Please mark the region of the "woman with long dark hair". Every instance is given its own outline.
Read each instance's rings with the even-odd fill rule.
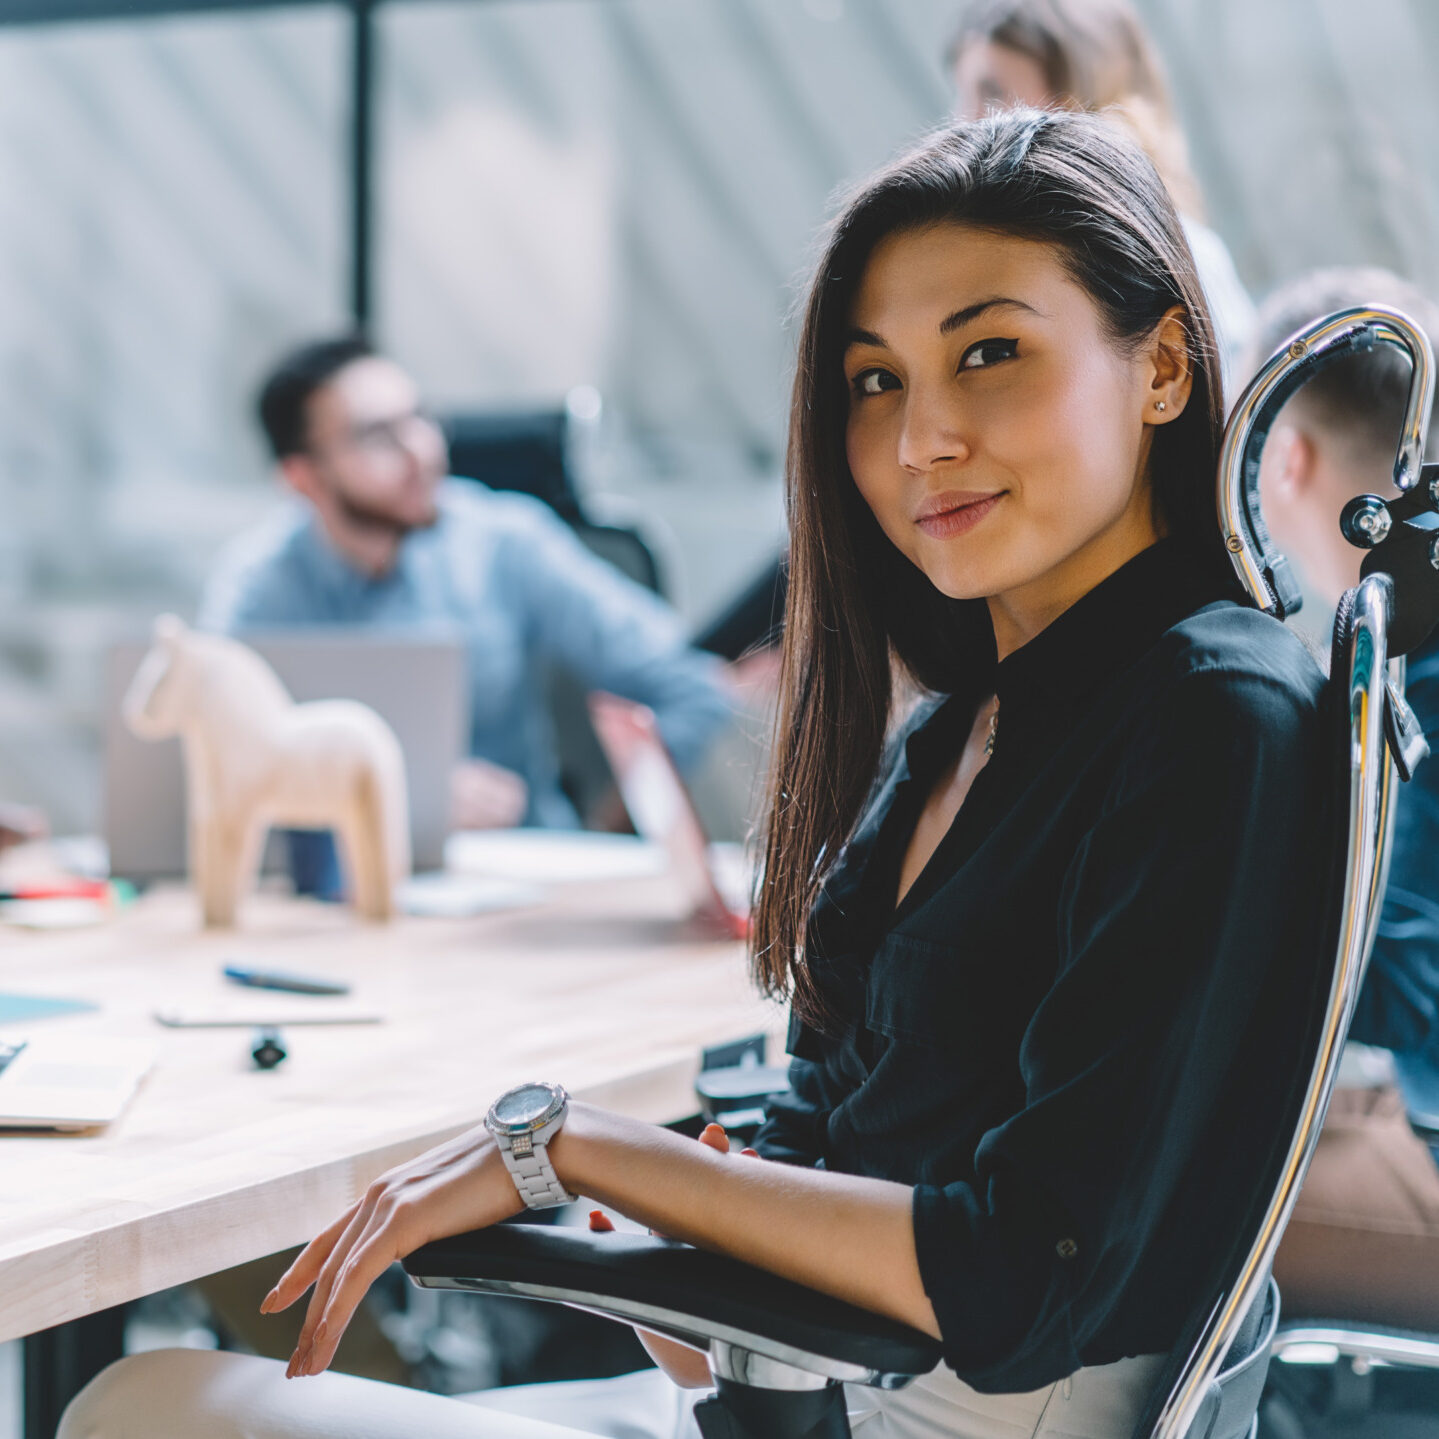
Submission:
[[[842,210],[817,269],[800,335],[789,466],[792,551],[777,762],[753,942],[759,984],[792,1000],[793,1084],[746,1159],[530,1086],[500,1098],[484,1126],[387,1175],[306,1249],[266,1303],[272,1310],[311,1297],[291,1375],[320,1375],[364,1291],[387,1265],[424,1242],[509,1218],[533,1195],[585,1194],[667,1234],[731,1255],[939,1336],[947,1364],[906,1391],[852,1395],[861,1436],[1123,1435],[1149,1396],[1165,1354],[1217,1281],[1277,1137],[1279,1103],[1301,1042],[1284,1015],[1310,946],[1318,872],[1308,856],[1320,673],[1298,642],[1238,595],[1210,501],[1222,413],[1210,325],[1179,220],[1150,162],[1108,124],[1080,114],[1015,111],[944,131],[870,180]],[[510,1396],[509,1414],[333,1375],[285,1389],[278,1366],[230,1355],[167,1354],[122,1361],[72,1405],[62,1435],[661,1435],[675,1415],[617,1429],[602,1387],[564,1430],[516,1416],[546,1412],[544,1393]],[[506,1125],[542,1121],[545,1140],[515,1178]],[[656,1346],[681,1381],[705,1381],[699,1357]],[[896,694],[927,697],[905,716]]]

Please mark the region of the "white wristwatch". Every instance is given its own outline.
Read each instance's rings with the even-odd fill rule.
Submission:
[[[518,1085],[501,1095],[491,1107],[484,1122],[497,1141],[503,1160],[528,1208],[547,1208],[571,1202],[576,1198],[561,1185],[547,1153],[547,1143],[560,1130],[567,1115],[569,1096],[562,1086],[542,1081]]]

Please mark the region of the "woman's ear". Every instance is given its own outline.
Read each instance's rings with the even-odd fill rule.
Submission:
[[[1155,328],[1146,351],[1143,372],[1146,380],[1144,420],[1153,424],[1166,424],[1183,412],[1193,389],[1193,371],[1186,311],[1177,304],[1168,310]]]

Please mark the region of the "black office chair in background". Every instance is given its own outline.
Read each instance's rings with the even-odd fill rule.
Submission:
[[[460,412],[442,417],[441,423],[449,448],[451,474],[475,480],[496,489],[521,492],[544,501],[570,525],[582,522],[581,504],[567,462],[569,415],[565,407],[544,407],[531,409]]]
[[[642,586],[668,599],[667,577],[652,539],[640,525],[593,514],[576,483],[573,453],[578,430],[598,416],[598,397],[586,391],[581,405],[455,413],[441,418],[450,453],[450,472],[458,478],[475,480],[497,490],[525,493],[545,503],[574,530],[586,547]],[[592,815],[613,790],[613,777],[588,717],[585,686],[571,673],[555,665],[547,678],[550,711],[555,727],[561,785],[581,816]]]
[[[1361,584],[1346,596],[1335,621],[1333,670],[1327,693],[1332,735],[1323,783],[1331,803],[1331,906],[1311,985],[1295,999],[1294,1021],[1306,1036],[1313,1062],[1285,1098],[1287,1121],[1243,1232],[1216,1262],[1213,1291],[1203,1296],[1134,1439],[1252,1439],[1278,1317],[1278,1299],[1269,1269],[1320,1131],[1373,936],[1385,879],[1393,776],[1407,775],[1428,750],[1403,696],[1401,657],[1425,638],[1439,616],[1439,574],[1431,560],[1431,536],[1409,522],[1421,512],[1439,512],[1439,465],[1421,470],[1422,439],[1434,391],[1427,341],[1410,321],[1394,312],[1366,308],[1344,312],[1307,328],[1267,365],[1240,400],[1226,436],[1217,495],[1224,535],[1237,571],[1258,605],[1281,618],[1298,607],[1298,591],[1270,540],[1259,509],[1259,452],[1284,402],[1318,367],[1380,342],[1406,349],[1415,364],[1410,401],[1395,477],[1402,496],[1359,506],[1345,516],[1346,533],[1369,550]],[[920,1333],[734,1260],[666,1240],[508,1225],[429,1244],[404,1263],[418,1285],[549,1299],[641,1325],[708,1352],[718,1391],[696,1411],[706,1439],[841,1439],[849,1433],[842,1384],[898,1387],[937,1365],[939,1344]]]
[[[571,404],[559,407],[518,410],[455,413],[441,419],[450,452],[450,472],[457,477],[476,480],[494,489],[524,493],[543,501],[574,529],[585,545],[636,582],[658,594],[667,595],[669,585],[654,544],[639,525],[596,515],[582,498],[575,477],[572,453],[577,425]]]

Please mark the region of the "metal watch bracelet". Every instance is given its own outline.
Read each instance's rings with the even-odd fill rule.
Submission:
[[[526,1206],[533,1209],[553,1207],[573,1201],[576,1197],[568,1192],[558,1178],[544,1146],[535,1147],[529,1134],[514,1137],[508,1146],[500,1145],[503,1159]]]

